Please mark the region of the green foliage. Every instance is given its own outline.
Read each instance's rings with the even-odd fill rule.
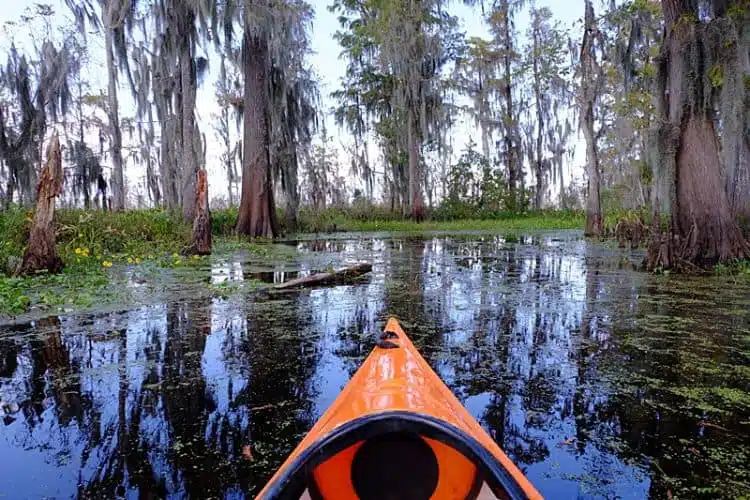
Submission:
[[[614,234],[617,224],[621,221],[629,223],[633,223],[640,220],[649,225],[652,218],[650,213],[647,207],[642,207],[636,210],[624,210],[618,207],[617,209],[609,211],[604,211],[603,223],[606,234]]]
[[[716,264],[714,268],[715,274],[721,276],[730,276],[750,278],[750,260],[742,260],[729,263],[730,264]]]
[[[330,232],[340,231],[349,229],[358,223],[375,221],[386,222],[402,220],[403,216],[384,206],[367,203],[359,203],[347,208],[330,208],[322,210],[317,210],[307,207],[301,209],[298,218],[298,232],[303,233]]]
[[[94,267],[110,267],[106,264],[119,260],[126,262],[128,258],[144,260],[151,254],[181,252],[190,242],[191,226],[180,217],[158,209],[115,212],[88,211],[76,209],[62,209],[57,212],[57,228],[56,233],[58,252],[66,268],[83,269]],[[5,236],[0,246],[0,271],[4,274],[11,274],[13,270],[8,268],[11,261],[20,261],[26,245],[33,212],[12,209],[0,212],[0,230]]]
[[[628,4],[626,4],[626,11],[632,15],[638,12],[646,12],[651,15],[656,16],[660,15],[661,11],[661,3],[657,0],[633,0]]]
[[[723,67],[717,64],[711,67],[708,71],[708,77],[710,81],[713,88],[719,88],[723,86],[724,80],[724,76]]]
[[[650,185],[653,180],[653,171],[647,161],[642,159],[636,162],[637,167],[641,181],[646,185]]]
[[[523,212],[527,209],[530,201],[530,193],[516,193],[520,201],[515,203],[507,189],[502,170],[498,167],[491,166],[489,160],[475,149],[476,144],[471,140],[456,164],[451,165],[447,175],[447,191],[445,200],[432,214],[433,218],[440,220],[450,220],[480,218],[494,218],[503,213]]]
[[[0,278],[0,314],[15,314],[24,312],[30,304],[30,298],[26,295],[25,290],[24,281],[20,278]]]
[[[745,19],[750,11],[749,7],[747,2],[733,2],[728,8],[726,14],[732,19],[739,21]]]
[[[30,214],[18,208],[14,208],[6,211],[0,211],[0,232],[3,236],[0,242],[0,275],[5,274],[9,274],[14,270],[8,268],[12,261],[20,259],[22,255],[30,227]]]
[[[697,24],[699,21],[697,13],[691,11],[691,12],[682,13],[676,24],[676,27],[683,25],[690,25]]]
[[[59,246],[63,246],[68,250],[76,248],[88,248],[92,255],[121,254],[138,254],[156,251],[179,251],[190,242],[191,226],[180,218],[160,209],[113,212],[88,212],[80,210],[59,210],[57,217],[57,240]]]
[[[16,315],[26,312],[32,305],[36,308],[43,309],[65,306],[88,307],[96,300],[113,295],[107,286],[109,281],[103,267],[99,265],[84,269],[80,266],[74,266],[57,275],[42,274],[37,276],[21,277],[0,277],[0,316]]]
[[[238,218],[238,207],[231,207],[224,209],[211,211],[211,220],[212,234],[216,236],[226,236],[233,234]],[[279,220],[284,220],[280,216]]]
[[[600,194],[601,206],[603,213],[615,213],[622,210],[623,204],[624,194],[627,188],[626,186],[621,185],[617,185],[607,188],[601,187]]]
[[[527,230],[542,229],[549,230],[580,229],[584,223],[584,214],[580,211],[547,211],[519,214],[506,211],[495,213],[493,218],[478,219],[476,213],[470,214],[468,218],[441,219],[436,216],[441,214],[438,208],[433,213],[431,222],[416,223],[390,211],[386,207],[370,206],[369,211],[359,211],[352,209],[330,209],[319,212],[303,210],[299,218],[301,232],[324,232],[339,231],[376,232],[380,231],[393,232],[458,231],[485,230],[489,231],[510,229],[517,230]]]

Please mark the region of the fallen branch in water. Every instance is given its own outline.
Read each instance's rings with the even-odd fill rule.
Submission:
[[[351,281],[356,278],[372,271],[372,265],[368,263],[362,263],[342,269],[324,273],[313,274],[305,277],[299,278],[274,286],[273,290],[283,290],[344,283]]]
[[[719,430],[729,433],[730,432],[728,429],[717,424],[714,424],[704,420],[702,420],[698,422],[698,426],[713,428]]]

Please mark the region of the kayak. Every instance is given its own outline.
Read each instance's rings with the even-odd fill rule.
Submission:
[[[257,499],[379,499],[542,499],[540,493],[461,404],[419,353],[397,321],[391,317],[373,350],[339,395],[268,482]]]

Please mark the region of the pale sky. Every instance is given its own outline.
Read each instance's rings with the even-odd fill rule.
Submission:
[[[323,100],[323,108],[327,112],[335,103],[328,97],[330,93],[338,88],[340,79],[344,76],[346,61],[339,59],[340,49],[333,36],[339,27],[335,14],[329,12],[327,8],[333,0],[310,0],[316,12],[312,33],[312,64],[320,79],[320,89]],[[214,97],[214,79],[219,66],[218,61],[211,60],[211,75],[206,78],[198,93],[197,111],[202,131],[207,137],[207,167],[209,172],[212,195],[226,193],[226,176],[219,162],[220,146],[214,134],[210,114],[218,112]],[[460,19],[461,29],[468,36],[487,36],[487,30],[483,20],[480,6],[468,7],[459,2],[454,2],[449,10]],[[549,6],[555,18],[561,21],[568,28],[583,15],[583,0],[537,0],[536,6]],[[106,88],[106,72],[103,66],[103,43],[100,36],[93,35],[89,37],[92,60],[90,77],[95,88],[98,81],[101,88]],[[25,9],[40,2],[28,0],[1,0],[3,5],[0,11],[0,26],[7,21],[18,21]],[[463,125],[459,125],[454,132],[453,140],[455,153],[459,154],[470,136],[477,137],[475,128],[464,120]],[[335,127],[331,116],[326,119],[328,133],[341,143],[349,143],[350,137],[346,132]],[[63,0],[47,0],[56,11],[55,22],[60,23],[70,16]],[[121,104],[121,118],[133,115],[133,106],[126,88],[120,90]],[[130,163],[126,167],[126,175],[131,185],[142,184],[144,172]],[[580,167],[584,160],[579,152],[581,148],[576,146],[576,157],[571,165],[566,167],[576,180],[581,178]],[[525,33],[528,22],[528,6],[516,17],[516,28],[522,37]],[[15,39],[19,45],[29,44],[29,30],[18,26]],[[4,64],[9,41],[6,37],[0,40],[0,64]],[[342,151],[341,156],[341,173],[345,175],[349,164]],[[371,161],[381,161],[376,153],[370,155]],[[382,165],[376,165],[375,170],[382,171]],[[568,183],[571,175],[566,174]]]

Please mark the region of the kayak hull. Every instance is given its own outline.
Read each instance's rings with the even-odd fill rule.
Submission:
[[[478,498],[483,487],[491,490],[495,498],[542,498],[523,474],[463,406],[422,357],[395,319],[390,319],[377,345],[331,406],[321,417],[260,493],[258,498],[300,498],[305,491],[313,498],[356,498],[389,496],[393,498]],[[395,490],[411,492],[407,496],[393,494]]]

